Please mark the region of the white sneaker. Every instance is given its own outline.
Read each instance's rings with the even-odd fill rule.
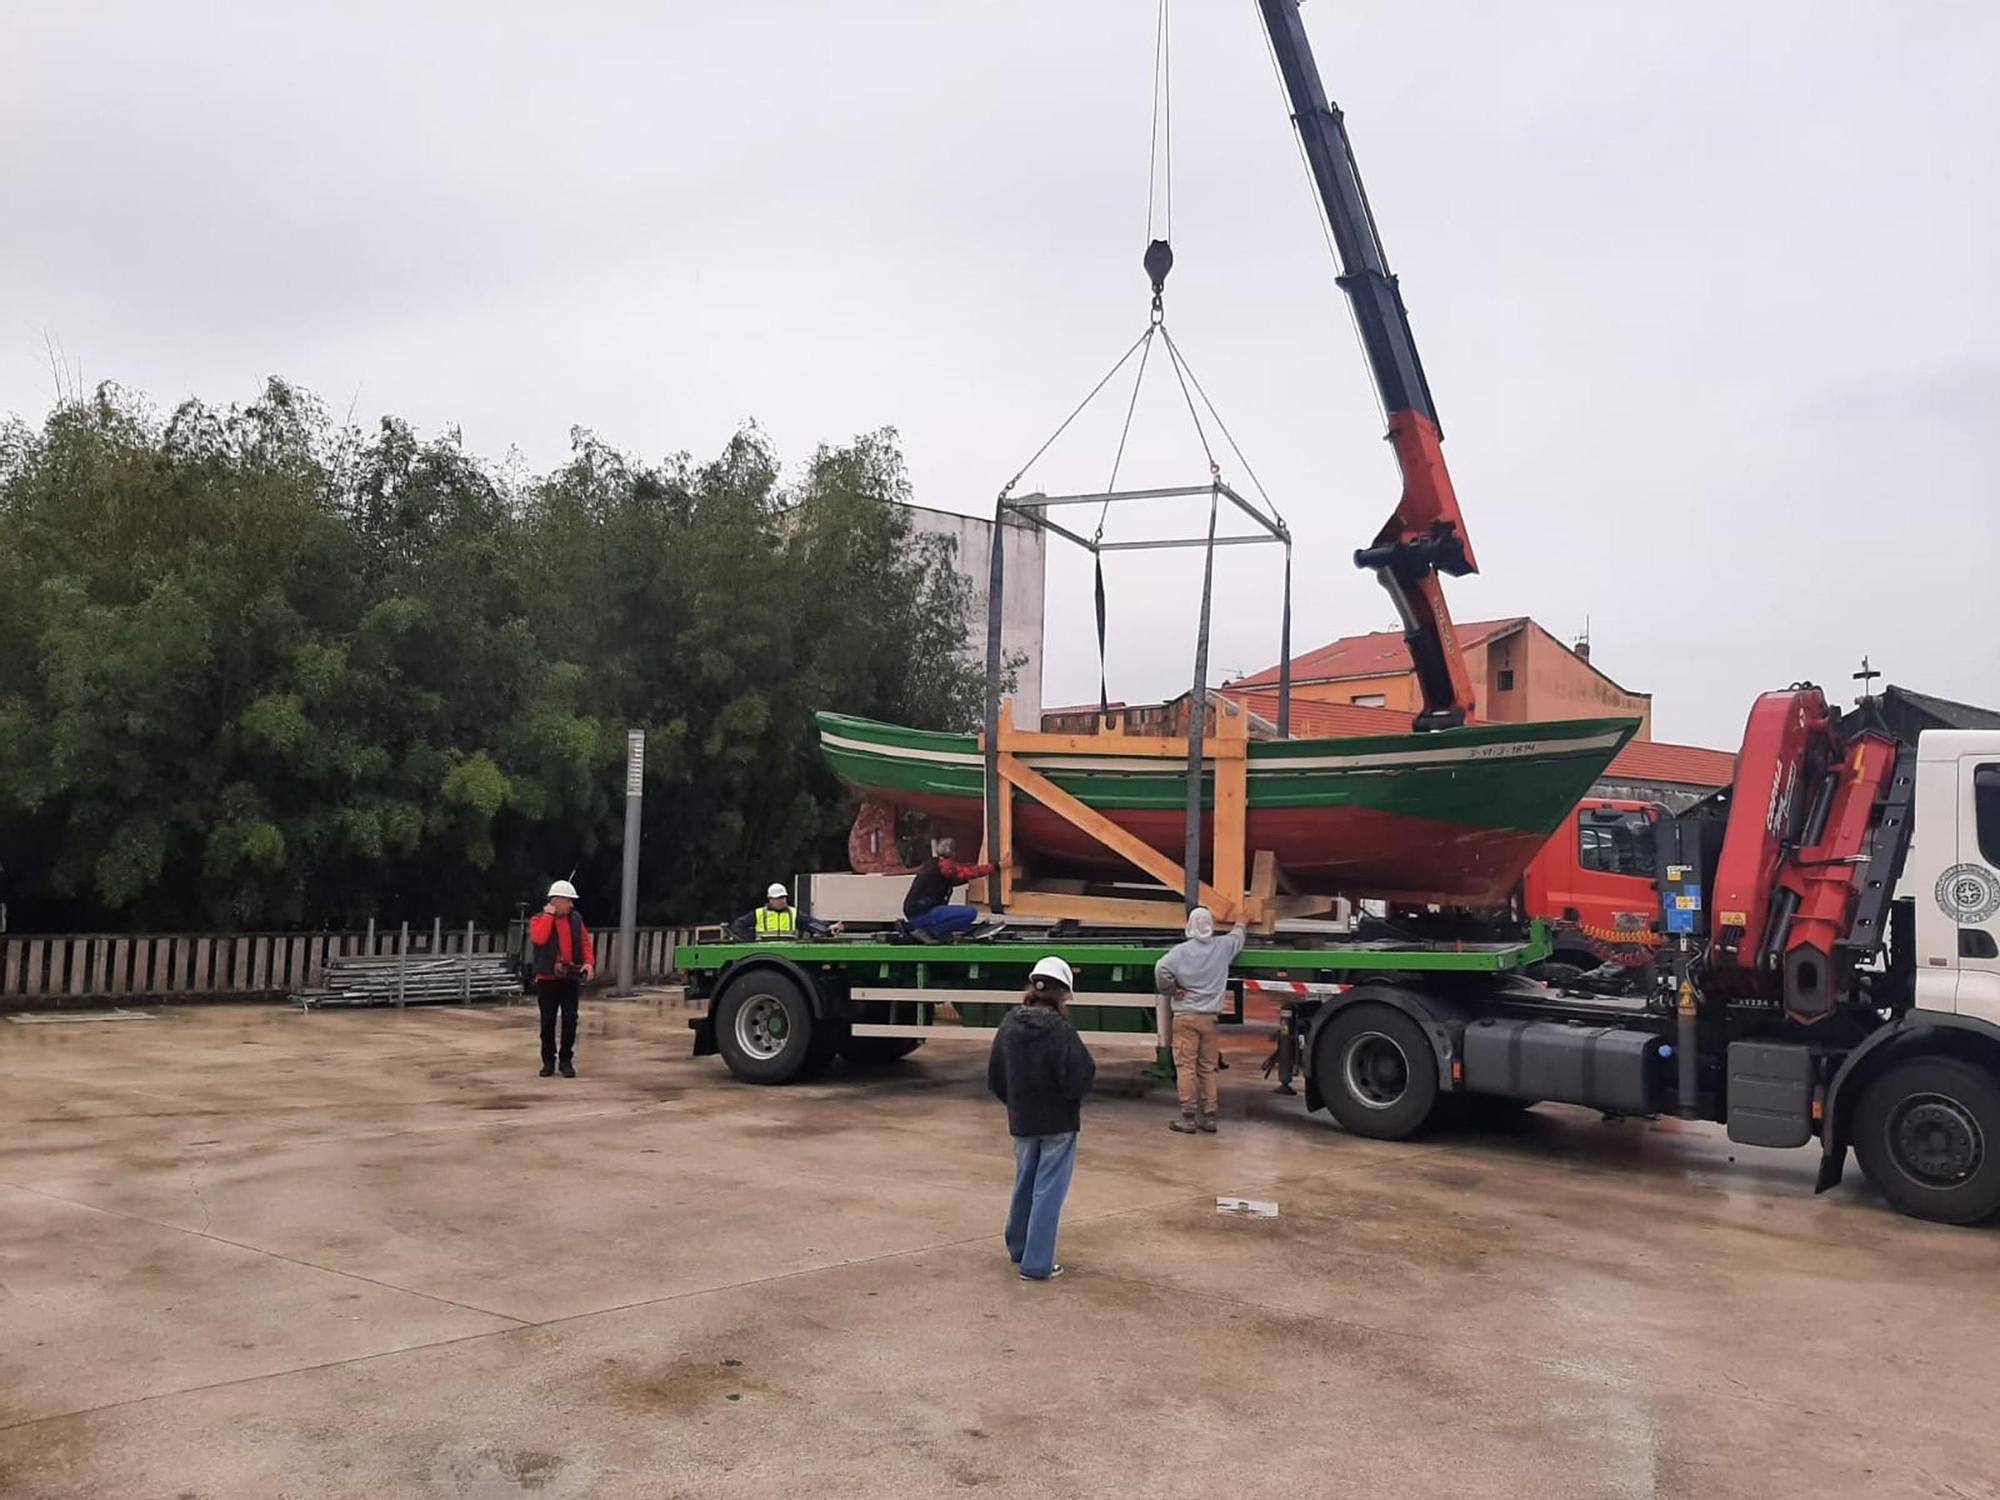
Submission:
[[[1028,1275],[1025,1271],[1020,1273],[1019,1279],[1023,1281],[1043,1281],[1057,1279],[1063,1275],[1065,1269],[1063,1265],[1056,1263],[1046,1277],[1037,1277]]]

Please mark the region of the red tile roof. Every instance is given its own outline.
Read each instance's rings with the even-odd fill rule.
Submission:
[[[1400,629],[1342,638],[1292,660],[1291,672],[1293,683],[1334,681],[1362,677],[1405,674],[1413,670],[1413,663]],[[1466,649],[1529,624],[1527,617],[1513,617],[1500,620],[1456,623],[1455,630],[1460,646]],[[1275,666],[1228,684],[1232,686],[1276,686],[1280,669]]]
[[[1731,752],[1653,741],[1633,741],[1617,754],[1605,773],[1607,779],[1715,789],[1731,784],[1736,759]],[[1408,733],[1412,715],[1403,711],[1343,704],[1331,704],[1296,698],[1292,702],[1292,733],[1297,738],[1335,738]],[[1224,690],[1227,696],[1274,725],[1278,720],[1276,692],[1243,691],[1233,687]]]
[[[1299,738],[1334,738],[1410,733],[1411,715],[1406,711],[1375,707],[1317,702],[1294,697],[1291,705],[1292,735]],[[1231,688],[1224,690],[1227,696],[1274,726],[1278,720],[1278,700],[1276,692],[1246,692]]]
[[[1735,757],[1732,753],[1704,748],[1653,741],[1633,741],[1621,750],[1605,773],[1607,778],[1649,783],[1682,785],[1715,789],[1730,785],[1735,773]]]

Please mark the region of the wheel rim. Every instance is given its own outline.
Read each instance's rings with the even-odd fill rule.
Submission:
[[[1915,1183],[1930,1188],[1953,1188],[1976,1176],[1984,1162],[1985,1140],[1976,1117],[1959,1100],[1938,1093],[1920,1093],[1901,1101],[1888,1119],[1886,1129],[1892,1158],[1901,1172]]]
[[[1407,1056],[1395,1038],[1371,1030],[1351,1038],[1344,1052],[1343,1071],[1347,1092],[1354,1100],[1367,1108],[1381,1110],[1393,1107],[1403,1099],[1409,1088],[1410,1068]]]
[[[738,1010],[735,1025],[736,1040],[742,1051],[761,1060],[771,1060],[784,1051],[789,1035],[789,1021],[783,1006],[777,997],[769,994],[759,994],[749,998]]]

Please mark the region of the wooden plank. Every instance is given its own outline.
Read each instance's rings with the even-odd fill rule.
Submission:
[[[1048,733],[1018,730],[1002,726],[1001,750],[1018,755],[1074,755],[1155,758],[1185,763],[1188,755],[1187,738],[1130,734],[1112,730],[1098,734]],[[1247,736],[1234,739],[1220,735],[1204,735],[1204,759],[1247,758]],[[976,737],[983,752],[983,734]]]
[[[262,992],[271,988],[271,954],[272,940],[269,935],[260,935],[251,940],[251,967],[250,989],[254,992]]]
[[[1184,887],[1185,875],[1182,867],[1008,754],[999,757],[1002,777],[1131,864],[1157,879],[1171,890]],[[1235,922],[1241,906],[1240,890],[1226,899],[1208,884],[1198,886],[1198,899],[1222,921]]]
[[[87,971],[89,939],[62,938],[55,940],[61,951],[61,960],[64,964],[62,994],[80,997],[87,992]],[[51,990],[55,990],[54,977],[52,973]]]
[[[246,938],[239,935],[229,940],[228,956],[229,970],[228,987],[232,992],[239,993],[247,991],[249,987],[250,944]],[[218,940],[218,951],[221,947],[221,940]],[[218,963],[218,971],[222,965]]]
[[[46,993],[46,983],[44,973],[46,958],[46,940],[36,938],[28,943],[24,978],[23,993],[29,996],[39,996]]]
[[[1007,914],[1116,925],[1136,925],[1178,931],[1184,923],[1184,907],[1179,899],[1152,900],[1049,893],[1033,889],[1019,889],[1011,899]]]
[[[1188,748],[1185,738],[1129,734],[1113,731],[1097,734],[1051,733],[1010,729],[1002,725],[1001,746],[1004,753],[1029,754],[1111,755],[1131,757],[1187,760]],[[983,751],[983,737],[979,737]]]
[[[1247,761],[1242,753],[1247,747],[1247,722],[1241,713],[1225,711],[1218,713],[1213,819],[1212,874],[1215,888],[1235,901],[1244,891],[1247,834]],[[1240,920],[1242,911],[1240,904],[1233,916]]]
[[[111,942],[108,946],[106,978],[109,986],[105,993],[121,996],[137,993],[138,986],[129,970],[135,945],[131,938],[120,938]]]
[[[164,993],[185,992],[189,987],[189,973],[192,961],[193,940],[185,937],[161,939],[163,970],[161,988]]]
[[[90,978],[91,993],[102,996],[118,993],[110,971],[111,951],[114,943],[108,938],[99,938],[92,941],[90,959]]]
[[[20,992],[25,944],[18,940],[9,940],[4,942],[4,962],[0,964],[0,996],[13,996]]]

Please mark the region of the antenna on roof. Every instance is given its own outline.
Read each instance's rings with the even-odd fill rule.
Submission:
[[[1864,654],[1859,671],[1851,676],[1862,684],[1859,700],[1865,702],[1873,698],[1872,681],[1884,675],[1878,670],[1872,669],[1868,656]]]
[[[1584,629],[1573,648],[1574,654],[1584,661],[1589,662],[1591,654],[1590,618],[1587,613]]]

